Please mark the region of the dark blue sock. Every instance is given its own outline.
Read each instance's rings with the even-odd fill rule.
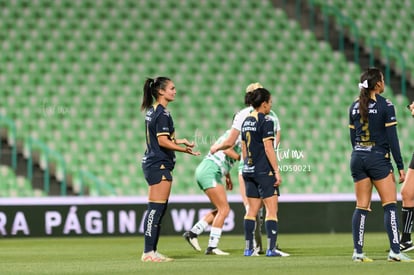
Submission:
[[[244,228],[246,247],[244,248],[252,250],[253,248],[253,243],[255,227],[256,223],[255,219],[251,220],[252,219],[246,219],[245,217],[244,222]]]
[[[159,240],[161,229],[161,222],[166,212],[168,204],[168,200],[164,203],[164,207],[160,217],[159,222],[156,233],[156,237],[154,245],[154,251],[157,251],[157,245]]]
[[[360,209],[356,208],[354,211],[352,219],[352,232],[353,236],[354,248],[355,249],[357,253],[363,253],[365,227],[367,215],[369,211],[364,209]]]
[[[268,241],[267,246],[268,249],[273,250],[276,246],[277,237],[278,229],[278,225],[277,221],[273,220],[266,220],[265,222],[265,226],[267,234]]]
[[[397,214],[397,210],[396,203],[390,203],[384,206],[383,205],[384,213],[384,225],[387,232],[390,244],[390,247],[393,252],[398,253],[400,252],[399,239],[398,221]]]
[[[166,203],[159,203],[149,202],[148,207],[145,218],[144,225],[144,254],[153,250],[156,251],[156,247],[158,242],[160,230],[160,223],[164,212],[165,214]]]

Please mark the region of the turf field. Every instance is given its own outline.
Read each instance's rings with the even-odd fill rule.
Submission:
[[[387,238],[385,233],[367,233],[365,238],[367,255],[374,259],[374,263],[355,263],[351,261],[352,247],[351,234],[284,234],[279,236],[279,247],[293,256],[287,258],[247,257],[242,256],[243,248],[243,236],[224,235],[221,241],[220,248],[231,253],[231,256],[218,256],[208,255],[192,250],[182,237],[176,236],[162,236],[159,245],[159,251],[176,259],[172,263],[142,263],[140,259],[143,245],[143,236],[133,237],[58,238],[6,239],[0,240],[0,274],[155,274],[183,275],[190,274],[224,274],[228,275],[249,274],[333,274],[337,275],[348,274],[410,274],[414,269],[414,263],[398,263],[386,261]],[[209,235],[204,234],[200,239],[200,244],[204,249]]]

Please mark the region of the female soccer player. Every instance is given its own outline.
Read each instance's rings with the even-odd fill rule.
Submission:
[[[354,183],[356,196],[356,206],[352,219],[352,230],[354,246],[353,261],[362,262],[372,262],[363,252],[364,236],[366,219],[370,209],[372,190],[374,185],[379,194],[384,211],[384,222],[389,239],[390,249],[388,256],[388,261],[412,261],[409,257],[400,252],[396,201],[397,201],[395,180],[393,174],[393,170],[390,158],[391,153],[399,171],[399,181],[403,183],[405,176],[396,127],[397,123],[394,106],[391,102],[380,95],[385,89],[383,73],[378,68],[370,68],[361,74],[359,86],[360,94],[358,99],[352,103],[349,112],[350,139],[353,149],[350,162],[350,167]]]
[[[253,91],[250,99],[254,111],[247,116],[243,123],[241,128],[242,144],[242,154],[244,162],[243,170],[242,174],[245,182],[246,194],[249,206],[244,221],[245,240],[246,244],[244,256],[253,256],[255,252],[254,245],[254,232],[256,225],[256,217],[263,202],[266,210],[265,225],[268,241],[266,256],[272,257],[279,256],[285,257],[290,255],[276,249],[276,244],[278,229],[277,215],[279,188],[278,188],[282,181],[279,170],[273,143],[275,134],[273,120],[266,115],[270,112],[272,105],[272,99],[269,91],[263,88],[260,88]]]
[[[159,77],[154,79],[148,78],[144,84],[141,110],[146,110],[145,124],[146,128],[146,140],[147,148],[142,161],[142,167],[145,178],[149,186],[148,191],[148,206],[144,223],[144,239],[145,243],[144,250],[141,259],[144,262],[162,262],[174,260],[163,255],[157,251],[157,244],[159,239],[161,222],[166,210],[172,183],[172,174],[175,164],[175,151],[183,152],[193,155],[200,155],[200,152],[193,152],[194,144],[186,139],[176,139],[174,126],[172,117],[166,109],[168,103],[175,99],[176,91],[174,84],[168,77]]]
[[[245,108],[236,113],[234,117],[231,129],[229,134],[227,138],[220,143],[216,143],[211,147],[210,152],[214,153],[220,150],[227,149],[235,144],[236,140],[240,139],[241,126],[245,118],[253,111],[253,107],[251,106],[250,97],[254,90],[263,87],[260,83],[257,82],[249,84],[246,88],[246,91],[244,100],[245,102]],[[263,221],[262,217],[263,213],[262,208],[261,208],[257,217],[257,225],[255,231],[255,243],[256,253],[262,254],[261,228]],[[245,194],[245,186],[242,174],[243,160],[241,160],[239,166],[239,172],[238,176],[240,193],[242,197],[243,203],[247,212],[249,207],[246,195]],[[281,129],[278,117],[275,112],[271,110],[268,115],[274,122],[274,129],[276,133],[276,137],[275,148],[279,145],[280,141],[281,132],[280,131]]]
[[[406,252],[413,250],[414,246],[411,237],[412,230],[413,224],[414,202],[414,154],[413,154],[406,176],[405,180],[401,188],[402,201],[402,231],[400,243],[400,247],[401,251]],[[414,118],[414,101],[411,104],[407,106]]]
[[[230,211],[230,207],[227,198],[226,192],[222,182],[223,175],[225,176],[226,186],[226,190],[232,190],[233,186],[230,175],[230,171],[236,161],[240,159],[241,147],[239,139],[234,146],[224,151],[219,151],[214,154],[209,153],[198,166],[195,173],[196,180],[201,190],[203,190],[213,204],[217,208],[208,213],[192,227],[190,231],[184,233],[184,237],[195,250],[201,251],[197,237],[205,230],[208,225],[212,224],[208,246],[205,252],[206,255],[229,255],[229,253],[224,252],[217,247],[222,234],[222,229],[224,222]],[[219,143],[229,135],[229,129],[215,142]]]

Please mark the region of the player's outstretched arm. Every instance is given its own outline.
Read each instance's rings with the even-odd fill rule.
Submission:
[[[224,141],[219,144],[213,144],[210,148],[210,152],[213,154],[217,152],[218,151],[227,149],[231,147],[235,144],[238,137],[240,133],[240,131],[239,131],[234,128],[233,127],[230,131],[229,135]]]
[[[184,143],[185,147],[181,146],[175,142],[169,139],[167,135],[160,135],[162,136],[158,136],[158,141],[160,146],[170,150],[179,151],[177,152],[182,152],[197,156],[201,154],[202,153],[198,152],[193,151],[194,144],[187,141],[188,145],[187,145]]]
[[[179,145],[181,144],[185,144],[183,145],[190,147],[194,147],[195,145],[195,143],[193,142],[189,142],[187,139],[183,138],[185,139],[175,139],[175,143]]]

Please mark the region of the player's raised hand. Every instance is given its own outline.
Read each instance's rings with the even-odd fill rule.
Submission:
[[[176,140],[176,144],[184,144],[185,146],[193,148],[195,145],[195,143],[194,142],[190,142],[185,138],[183,139],[178,139]]]
[[[213,144],[210,148],[210,153],[213,154],[217,152],[219,148],[219,144]]]
[[[193,149],[193,147],[187,146],[186,147],[186,153],[196,156],[202,155],[201,154],[199,151],[194,152]]]

